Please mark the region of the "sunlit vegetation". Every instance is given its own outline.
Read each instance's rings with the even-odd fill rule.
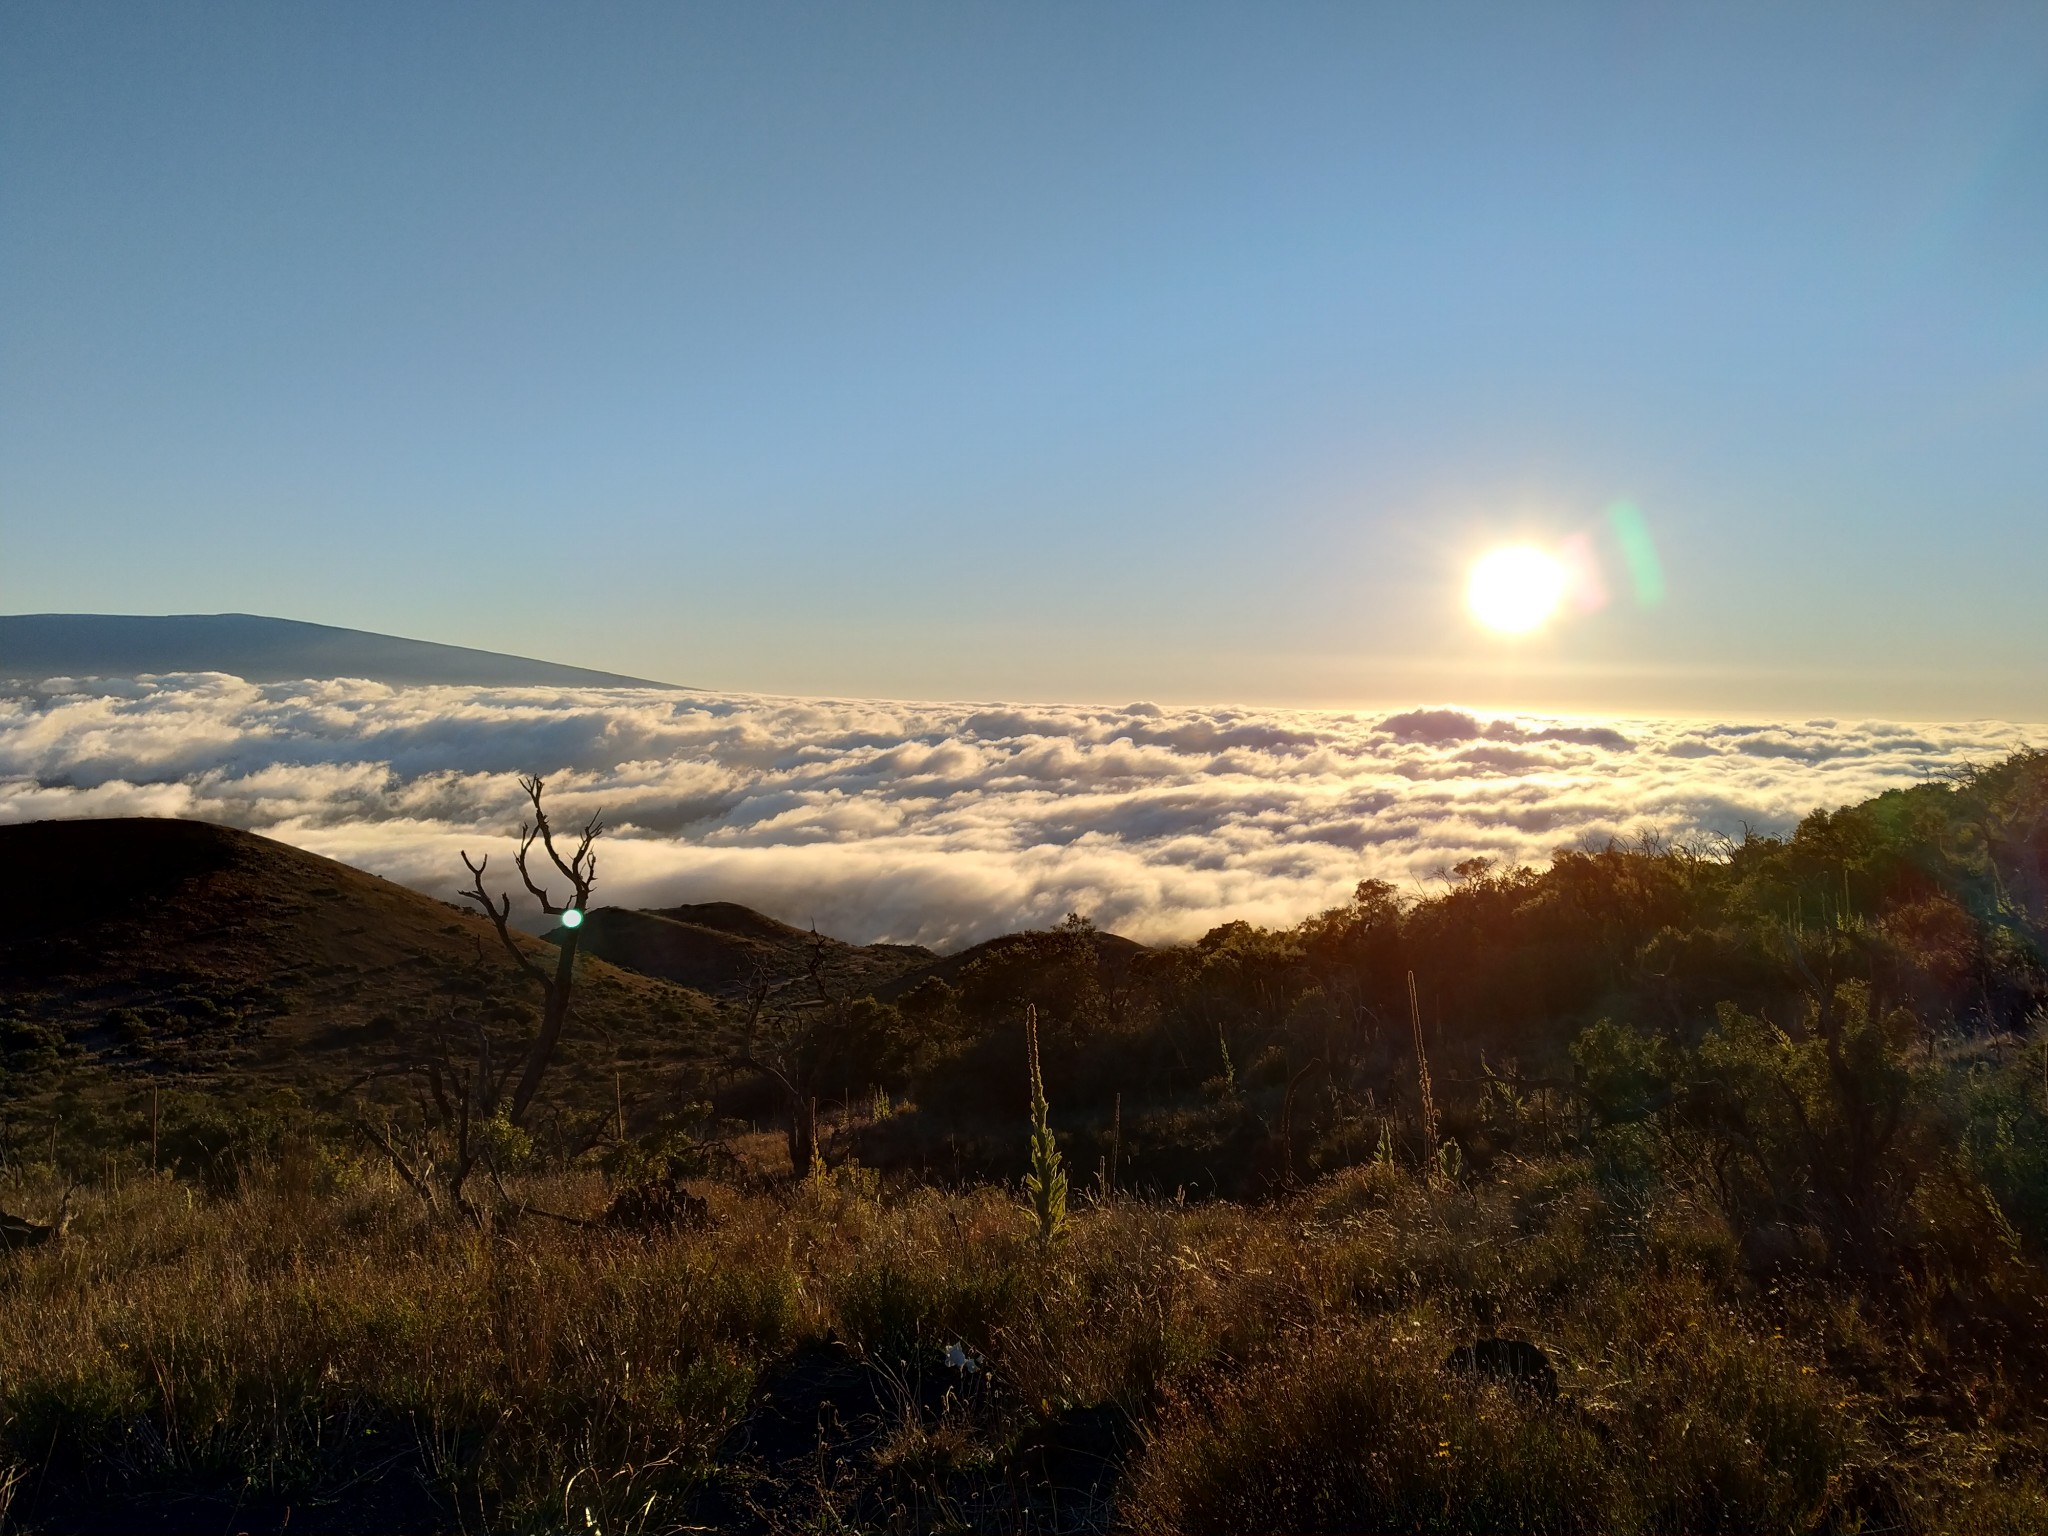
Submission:
[[[1368,881],[1349,904],[1283,932],[1232,924],[1180,948],[1141,950],[1076,920],[937,963],[857,998],[814,976],[736,1001],[668,1098],[562,1106],[499,1145],[463,1211],[429,1205],[334,1102],[266,1085],[226,1108],[220,1089],[164,1080],[152,1113],[83,1099],[63,1122],[47,1089],[10,1129],[0,1205],[24,1220],[0,1272],[0,1484],[29,1528],[88,1528],[101,1511],[182,1508],[305,1529],[973,1529],[1678,1531],[2043,1530],[2048,1515],[2048,757],[2024,752],[1990,769],[1808,818],[1789,838],[1566,851],[1542,872],[1461,865],[1420,895]],[[17,1084],[48,1085],[67,1048],[63,1031],[15,1014],[2,1041]],[[761,1040],[801,1040],[804,1092],[767,1070]],[[409,1146],[454,1133],[423,1109]]]

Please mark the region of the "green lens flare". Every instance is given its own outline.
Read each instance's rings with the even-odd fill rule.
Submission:
[[[571,908],[564,911],[561,915],[561,926],[572,929],[580,927],[584,921],[584,913],[578,909]]]
[[[1665,597],[1665,581],[1654,543],[1640,511],[1631,502],[1619,501],[1608,509],[1608,519],[1628,569],[1639,607],[1650,608],[1658,606]]]

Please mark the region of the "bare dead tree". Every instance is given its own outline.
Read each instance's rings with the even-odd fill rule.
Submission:
[[[489,855],[472,861],[465,849],[461,854],[472,883],[461,895],[483,909],[518,972],[541,993],[540,1028],[523,1045],[503,1046],[481,1020],[448,1017],[427,1032],[420,1055],[404,1069],[418,1088],[418,1123],[412,1132],[359,1115],[361,1130],[432,1212],[441,1209],[443,1199],[465,1218],[481,1224],[483,1216],[464,1191],[481,1164],[502,1190],[497,1164],[507,1133],[521,1132],[569,1020],[580,929],[578,920],[564,925],[552,970],[531,956],[510,927],[511,895],[493,895],[484,884]],[[595,843],[604,828],[599,814],[583,825],[573,851],[566,860],[558,850],[543,799],[545,782],[537,776],[520,780],[532,808],[531,819],[522,824],[515,863],[523,883],[549,916],[586,912],[596,875]],[[549,888],[537,881],[533,855],[537,847],[571,886],[565,903],[556,903]]]
[[[491,920],[506,951],[517,967],[539,987],[543,998],[542,1025],[527,1050],[504,1119],[520,1127],[550,1063],[569,1014],[580,926],[564,926],[552,977],[522,949],[509,928],[510,893],[494,898],[483,884],[489,855],[472,862],[464,849],[461,856],[472,877],[472,885],[460,895],[478,905]],[[558,851],[543,803],[544,781],[536,776],[519,781],[532,806],[532,821],[522,824],[515,864],[522,881],[548,916],[586,912],[597,869],[594,845],[603,830],[601,813],[593,814],[582,828],[574,854],[565,861]],[[528,858],[537,842],[572,889],[566,905],[553,902],[549,889],[535,882]]]

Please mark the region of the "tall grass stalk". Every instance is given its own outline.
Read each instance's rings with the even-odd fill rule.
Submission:
[[[1041,1245],[1048,1245],[1060,1238],[1065,1232],[1068,1179],[1048,1119],[1049,1106],[1044,1096],[1035,1006],[1026,1009],[1026,1027],[1031,1098],[1031,1169],[1024,1186],[1037,1224],[1037,1235]]]
[[[1417,1057],[1423,1143],[1423,1160],[1426,1174],[1434,1178],[1438,1169],[1438,1123],[1425,1047],[1415,976],[1412,969],[1406,973],[1415,1048]]]

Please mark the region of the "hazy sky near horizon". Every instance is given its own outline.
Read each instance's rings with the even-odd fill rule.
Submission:
[[[60,5],[21,0],[0,10],[0,611],[271,612],[734,690],[862,696],[1393,705],[1437,700],[1523,709],[2048,718],[2048,6],[1418,5]],[[1460,607],[1463,571],[1488,546],[1582,536],[1614,600],[1521,642],[1481,635]],[[1662,556],[1663,603],[1631,600],[1602,516],[1619,497],[1638,506]]]

